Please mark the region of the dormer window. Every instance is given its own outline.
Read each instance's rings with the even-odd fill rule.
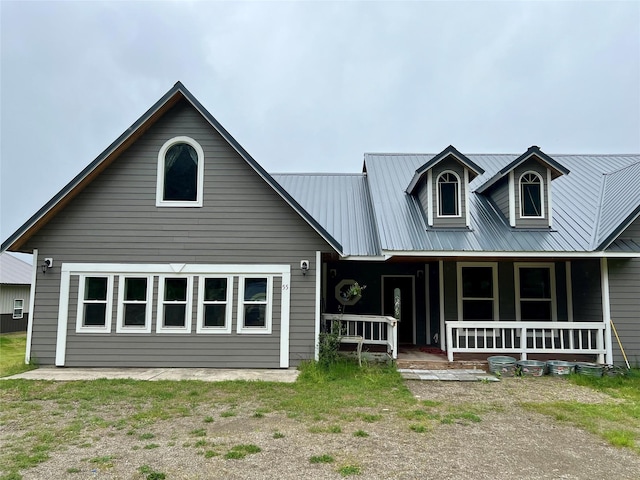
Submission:
[[[179,136],[168,140],[161,148],[158,157],[158,164],[156,206],[185,207],[198,207],[202,206],[203,191],[204,157],[203,149],[196,141],[189,137]]]
[[[521,217],[544,218],[543,199],[543,182],[542,178],[537,172],[527,171],[520,178],[520,196],[521,200],[520,205],[520,213]]]
[[[438,217],[460,217],[460,179],[457,174],[451,171],[447,171],[440,174],[437,179]]]

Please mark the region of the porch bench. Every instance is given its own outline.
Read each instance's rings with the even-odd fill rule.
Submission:
[[[356,344],[356,349],[359,366],[361,366],[361,356],[362,348],[364,341],[364,337],[359,335],[355,335],[351,336],[340,336],[340,343],[349,344]]]

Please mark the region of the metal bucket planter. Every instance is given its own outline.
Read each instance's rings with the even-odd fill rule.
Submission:
[[[544,375],[546,370],[546,363],[542,361],[532,360],[522,360],[517,362],[517,364],[520,369],[521,374],[524,376],[532,376],[539,377]]]
[[[603,376],[604,366],[598,364],[586,362],[577,362],[576,365],[576,373],[587,376],[598,377]]]
[[[550,375],[555,376],[569,375],[575,372],[575,363],[557,360],[552,360],[547,362],[547,368]]]
[[[505,377],[512,377],[515,375],[516,367],[516,359],[512,357],[508,356],[492,356],[487,358],[488,363],[490,372],[494,374],[498,374]]]

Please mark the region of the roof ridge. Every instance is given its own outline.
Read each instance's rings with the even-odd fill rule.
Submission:
[[[595,219],[591,237],[591,245],[590,245],[592,252],[597,247],[599,239],[598,235],[600,231],[600,220],[602,215],[602,211],[604,207],[603,203],[603,199],[606,187],[607,176],[603,172],[602,176],[602,180],[598,197],[598,207],[596,211],[596,217]]]
[[[620,172],[626,169],[640,165],[640,160],[638,161],[630,164],[623,167],[618,168],[618,169],[607,172],[603,172],[603,175],[606,176],[612,175]]]
[[[353,173],[349,172],[307,172],[309,173],[303,172],[271,172],[270,175],[276,175],[299,176],[351,176],[364,177],[365,175],[364,173],[358,172]]]

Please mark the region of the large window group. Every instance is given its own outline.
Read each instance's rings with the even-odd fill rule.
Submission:
[[[96,275],[87,274],[78,276],[78,302],[76,331],[88,333],[110,333],[112,309],[114,301],[113,292],[117,290],[116,301],[116,333],[150,333],[155,320],[155,332],[159,334],[180,333],[192,334],[192,318],[195,304],[196,333],[201,334],[231,333],[234,307],[237,314],[237,333],[272,333],[273,275],[159,275],[147,274],[120,275],[116,274]],[[237,302],[234,306],[234,286]]]

